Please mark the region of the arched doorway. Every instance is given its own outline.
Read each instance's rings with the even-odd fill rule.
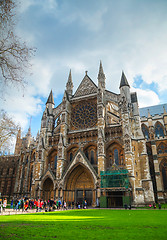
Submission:
[[[54,193],[53,189],[54,185],[53,187],[53,182],[49,177],[44,181],[43,186],[43,200],[48,200],[52,198],[54,198]]]
[[[82,165],[80,164],[73,169],[67,177],[66,180],[64,195],[64,198],[68,203],[73,202],[76,204],[78,201],[82,206],[83,201],[86,199],[88,206],[92,205],[93,201],[94,203],[95,196],[94,187],[94,183],[93,178],[89,170]]]

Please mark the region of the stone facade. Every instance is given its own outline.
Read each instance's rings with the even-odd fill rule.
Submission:
[[[123,206],[126,202],[135,206],[148,204],[156,201],[167,202],[167,142],[166,138],[167,122],[167,114],[165,108],[162,114],[152,116],[148,111],[147,116],[140,116],[137,97],[136,93],[131,93],[129,84],[124,73],[122,73],[120,88],[120,95],[106,90],[105,85],[105,73],[104,75],[102,64],[100,63],[98,78],[98,87],[94,83],[86,73],[81,83],[73,95],[73,87],[71,71],[70,72],[63,98],[61,103],[55,108],[52,90],[46,103],[46,107],[41,120],[41,128],[35,140],[31,138],[31,132],[30,128],[25,138],[21,138],[21,132],[18,133],[14,156],[5,156],[0,159],[1,164],[0,177],[0,191],[4,197],[23,197],[40,198],[47,199],[51,198],[58,199],[65,199],[68,203],[75,202],[81,202],[86,198],[88,205],[97,206],[118,207]],[[7,180],[7,191],[3,190]],[[122,173],[126,172],[126,176]]]

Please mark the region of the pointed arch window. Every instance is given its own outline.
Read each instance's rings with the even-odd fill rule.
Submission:
[[[155,126],[155,136],[159,138],[160,137],[164,137],[164,129],[162,125],[158,122]]]
[[[89,158],[88,155],[88,151],[86,149],[85,154],[87,158]]]
[[[163,143],[161,143],[158,147],[157,151],[159,155],[160,154],[167,153],[167,146]]]
[[[146,139],[149,139],[149,131],[147,126],[143,124],[142,126],[142,130],[143,134]]]
[[[54,169],[57,169],[57,154],[54,158]]]
[[[115,149],[114,152],[114,161],[116,165],[119,165],[119,158],[118,149]]]
[[[94,162],[94,152],[95,151],[91,150],[91,164],[94,164],[95,160]]]
[[[160,169],[161,169],[162,178],[164,189],[165,190],[167,190],[167,161],[166,160],[162,162],[161,165]]]
[[[73,155],[72,151],[70,154],[70,161],[72,161]]]

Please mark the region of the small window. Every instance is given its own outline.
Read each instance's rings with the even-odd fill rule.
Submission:
[[[91,164],[94,164],[94,151],[92,149],[91,154]]]
[[[72,161],[73,157],[73,153],[71,151],[70,156],[70,161]]]
[[[85,154],[88,159],[89,159],[88,155],[88,151],[86,151]]]
[[[54,159],[54,169],[57,169],[57,154]]]
[[[116,148],[114,151],[114,156],[115,164],[118,165],[119,165],[119,159],[118,150]]]

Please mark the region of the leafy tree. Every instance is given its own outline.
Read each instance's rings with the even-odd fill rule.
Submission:
[[[24,86],[24,80],[23,76],[26,70],[30,65],[30,60],[36,49],[27,47],[26,43],[21,41],[15,32],[16,22],[17,8],[14,0],[0,0],[0,83],[1,83],[5,86],[10,84],[11,83],[18,83]]]
[[[13,145],[13,141],[18,132],[19,128],[18,124],[17,126],[16,124],[11,117],[9,117],[7,113],[5,111],[1,110],[0,115],[0,153],[2,154],[4,152],[9,152],[12,145]]]

